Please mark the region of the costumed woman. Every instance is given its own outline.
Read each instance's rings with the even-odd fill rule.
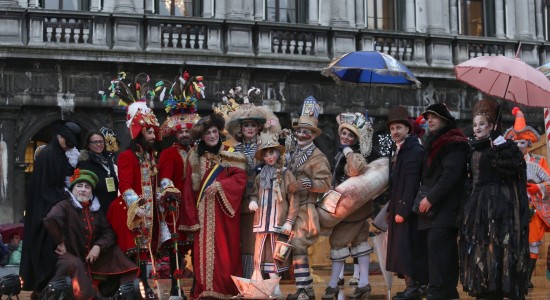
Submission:
[[[255,235],[252,231],[253,226],[254,212],[249,209],[249,204],[253,201],[257,201],[258,194],[254,184],[255,179],[259,170],[258,166],[259,162],[255,157],[258,146],[257,142],[258,136],[266,124],[270,127],[271,132],[277,132],[281,130],[277,117],[267,108],[249,103],[249,97],[252,98],[258,97],[262,92],[256,88],[251,88],[245,95],[240,87],[235,87],[223,100],[226,102],[234,102],[239,106],[235,110],[227,112],[226,121],[226,130],[230,136],[226,144],[231,145],[237,153],[241,153],[246,157],[247,165],[246,163],[247,180],[246,189],[241,208],[241,245],[243,269],[243,277],[250,278],[254,267],[253,260],[255,240]]]
[[[85,149],[80,151],[80,155],[78,159],[77,168],[90,170],[98,176],[99,180],[95,190],[95,194],[100,201],[102,213],[106,214],[110,204],[118,195],[118,178],[116,168],[114,161],[114,155],[118,150],[118,143],[112,130],[103,127],[99,130],[92,130],[88,132],[85,142]]]
[[[294,176],[284,165],[284,157],[285,147],[278,142],[278,134],[266,131],[261,133],[258,143],[258,148],[255,155],[256,160],[265,162],[265,164],[256,178],[256,188],[258,192],[258,201],[252,200],[249,205],[250,210],[255,212],[253,226],[253,231],[256,235],[254,261],[255,266],[263,273],[269,274],[270,278],[278,278],[279,274],[289,269],[290,263],[289,256],[284,261],[274,260],[275,246],[279,236],[283,233],[282,237],[290,235],[298,213],[299,203],[295,195],[287,190],[287,185],[296,180]],[[282,295],[278,284],[272,296],[278,297]]]
[[[346,258],[350,257],[357,258],[359,269],[359,282],[353,293],[349,295],[349,299],[359,299],[370,294],[371,288],[368,277],[369,273],[370,255],[374,250],[368,242],[369,226],[367,219],[373,212],[372,200],[368,202],[338,223],[332,230],[329,241],[331,247],[330,256],[332,263],[331,277],[322,299],[335,299],[339,292],[338,282],[340,274],[344,266]],[[372,148],[373,129],[369,121],[360,113],[342,113],[336,118],[339,125],[338,132],[340,140],[340,149],[335,158],[335,165],[332,177],[332,188],[336,187],[350,177],[362,175],[366,171],[368,163],[382,156]]]
[[[526,167],[523,156],[514,142],[505,140],[498,132],[497,103],[490,98],[477,101],[472,110],[474,138],[471,142],[471,151],[469,161],[469,180],[471,191],[464,202],[460,217],[459,251],[460,263],[460,276],[464,289],[469,295],[479,298],[503,299],[501,298],[525,299],[528,274],[529,251],[528,244],[529,205],[526,187]]]

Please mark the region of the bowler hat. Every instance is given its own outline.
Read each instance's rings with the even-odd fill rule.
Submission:
[[[428,117],[428,114],[432,114],[437,116],[453,124],[455,123],[455,119],[451,114],[447,107],[444,103],[438,103],[428,106],[428,108],[422,114],[427,121]]]
[[[386,124],[386,126],[389,130],[390,125],[393,123],[400,123],[408,127],[409,129],[409,133],[413,133],[413,128],[407,111],[405,107],[399,106],[395,106],[390,109],[390,110],[388,114],[388,120]]]

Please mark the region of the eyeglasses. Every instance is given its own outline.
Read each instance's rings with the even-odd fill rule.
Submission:
[[[95,141],[90,141],[89,144],[101,145],[105,143],[104,142],[103,140],[97,140]]]

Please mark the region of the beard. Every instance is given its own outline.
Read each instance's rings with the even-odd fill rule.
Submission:
[[[90,201],[91,200],[90,197],[89,197],[82,195],[77,195],[79,194],[75,195],[76,200],[81,203]]]
[[[191,145],[191,139],[188,137],[183,137],[185,138],[178,139],[178,142],[183,146],[187,147]]]

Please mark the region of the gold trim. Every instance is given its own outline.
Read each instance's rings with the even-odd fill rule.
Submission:
[[[179,225],[178,230],[179,231],[194,232],[199,231],[200,227],[201,228],[199,224],[196,224],[191,226]]]
[[[220,204],[222,208],[222,212],[223,210],[229,217],[233,218],[235,215],[235,211],[227,199],[224,191],[221,186],[221,184],[217,181],[212,184],[216,187],[217,193],[220,197]]]
[[[220,293],[213,291],[205,291],[201,293],[202,294],[198,297],[199,299],[206,298],[225,299],[232,299],[234,295],[228,295]]]
[[[215,212],[216,206],[215,199],[215,195],[206,198],[206,207],[206,267],[206,290],[213,290],[213,280],[215,256],[215,236],[216,216]]]

